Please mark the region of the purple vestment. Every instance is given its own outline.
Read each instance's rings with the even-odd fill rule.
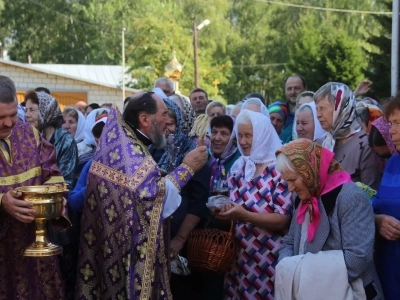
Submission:
[[[162,218],[161,217],[166,194],[166,183],[156,163],[152,158],[147,149],[137,138],[133,130],[124,121],[120,113],[116,109],[111,109],[89,172],[85,206],[83,211],[76,299],[172,299],[169,287],[168,268]],[[184,164],[167,176],[179,190],[193,175]]]
[[[57,256],[45,257],[25,257],[21,255],[23,251],[35,238],[35,222],[26,224],[19,221],[0,208],[0,299],[25,299],[29,300],[54,299],[64,299],[64,291],[58,264]],[[20,186],[39,185],[46,183],[62,183],[63,179],[56,165],[56,156],[54,146],[39,137],[39,133],[30,125],[26,123],[17,123],[8,139],[11,155],[11,162],[8,162],[3,149],[0,153],[0,193],[5,193]]]

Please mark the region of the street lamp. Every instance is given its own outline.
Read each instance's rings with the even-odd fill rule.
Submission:
[[[210,24],[210,20],[206,19],[198,25],[197,26],[195,21],[193,24],[193,39],[194,59],[194,68],[195,88],[198,88],[199,86],[199,81],[198,62],[198,41],[197,32],[199,31],[206,26]]]

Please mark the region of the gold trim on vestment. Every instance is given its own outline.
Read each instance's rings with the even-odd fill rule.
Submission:
[[[0,186],[12,185],[21,183],[27,181],[27,180],[35,177],[41,175],[42,172],[41,167],[36,167],[17,175],[15,175],[4,177],[0,177]]]
[[[112,183],[126,187],[132,190],[134,190],[146,179],[150,172],[152,172],[156,166],[155,162],[151,156],[146,156],[142,162],[138,169],[132,176],[128,176],[120,172],[114,170],[114,169],[95,161],[93,161],[89,172],[94,174]]]
[[[44,184],[62,183],[66,182],[64,181],[64,177],[62,176],[51,176]]]
[[[148,230],[147,241],[148,244],[146,253],[145,262],[142,281],[140,300],[147,300],[151,298],[152,284],[155,269],[153,269],[157,253],[156,252],[157,239],[158,237],[159,224],[161,220],[161,214],[164,200],[165,196],[165,180],[160,179],[158,182],[159,191],[155,199],[150,221],[150,225]],[[165,280],[166,288],[169,289],[169,279],[168,276]],[[160,238],[162,239],[165,237],[161,236]]]
[[[180,193],[181,189],[181,188],[179,184],[175,179],[173,176],[169,175],[166,175],[168,176],[164,176],[168,179],[169,179],[178,190]]]

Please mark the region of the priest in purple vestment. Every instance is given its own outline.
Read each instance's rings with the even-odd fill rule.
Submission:
[[[123,116],[114,107],[110,112],[89,171],[85,205],[83,213],[76,299],[172,299],[169,284],[169,267],[166,254],[168,253],[166,233],[163,220],[170,216],[179,206],[181,201],[180,190],[205,163],[207,158],[206,146],[199,146],[187,154],[182,164],[164,177],[148,150],[149,145],[158,148],[165,146],[165,133],[168,110],[162,99],[153,93],[145,92],[131,97]]]
[[[23,250],[35,240],[35,229],[34,216],[36,212],[32,207],[32,203],[18,199],[22,193],[12,196],[11,191],[19,186],[65,183],[56,165],[56,155],[54,147],[39,136],[39,132],[29,124],[18,121],[17,112],[18,105],[15,86],[12,80],[4,76],[0,76],[0,223],[0,299],[24,299],[28,300],[59,299],[64,299],[64,289],[56,256],[44,257],[22,257]]]

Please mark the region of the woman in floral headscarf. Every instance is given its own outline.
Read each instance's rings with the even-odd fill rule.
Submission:
[[[319,139],[318,142],[335,153],[335,160],[339,162],[345,171],[350,174],[354,182],[360,182],[374,189],[378,188],[382,174],[377,170],[375,160],[370,158],[374,155],[368,143],[368,139],[367,135],[362,129],[356,118],[356,104],[354,95],[349,87],[341,83],[330,82],[321,87],[315,94],[314,98],[317,108],[318,119],[323,129],[327,132],[325,138]]]
[[[385,121],[383,117],[381,117],[371,123],[371,128],[369,132],[368,139],[370,147],[374,150],[377,155],[383,159],[388,159],[392,156],[398,154],[396,147],[392,140],[390,132],[389,133],[390,128],[390,124]]]
[[[26,121],[40,131],[45,139],[55,146],[56,149],[57,165],[70,189],[73,189],[75,182],[75,173],[78,162],[78,154],[77,145],[72,135],[61,127],[64,121],[62,114],[56,99],[47,93],[41,92],[30,91],[25,95],[26,109]]]
[[[350,175],[341,168],[338,162],[333,159],[334,153],[307,139],[298,139],[278,150],[276,166],[289,186],[289,190],[296,192],[297,196],[295,203],[296,210],[293,217],[288,235],[283,238],[283,245],[280,251],[276,277],[277,296],[282,299],[382,299],[382,295],[378,277],[373,262],[374,232],[374,216],[367,196],[351,182]],[[359,293],[357,298],[349,294],[349,284]]]
[[[181,110],[183,119],[183,125],[182,132],[186,135],[188,135],[191,130],[196,119],[196,114],[191,105],[189,101],[185,100],[182,96],[175,94],[169,97],[169,98],[175,102]]]
[[[231,168],[228,178],[228,184],[231,202],[223,207],[216,216],[217,219],[234,222],[235,226],[235,235],[239,242],[239,247],[236,260],[229,271],[225,276],[225,299],[273,299],[274,291],[275,266],[284,233],[289,223],[292,209],[291,194],[288,190],[286,182],[281,179],[281,175],[275,168],[275,151],[281,147],[281,143],[268,117],[260,113],[245,109],[241,111],[236,120],[234,129],[238,143],[238,147],[242,155],[236,161]]]

